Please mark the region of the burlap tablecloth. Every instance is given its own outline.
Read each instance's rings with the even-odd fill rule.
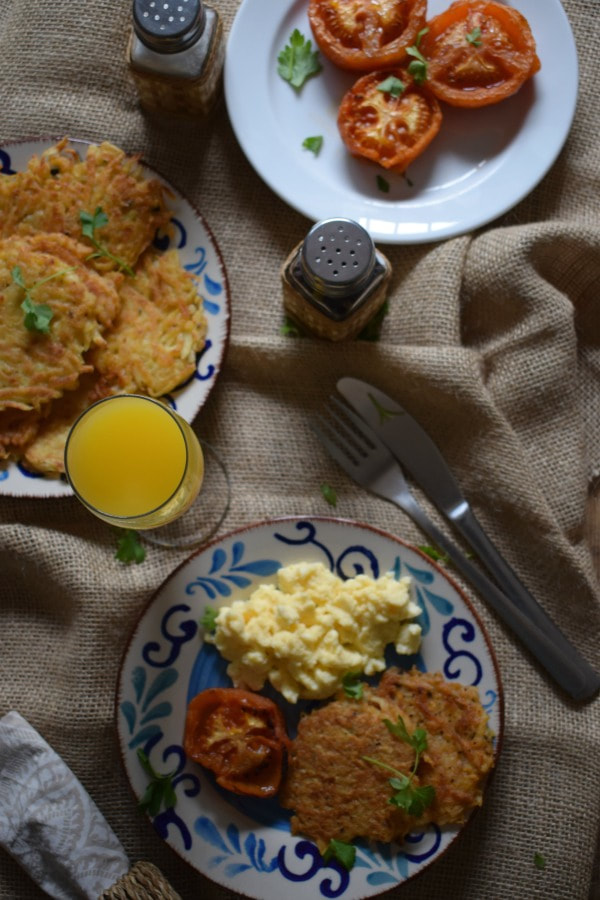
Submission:
[[[307,413],[319,406],[341,375],[364,377],[402,400],[438,441],[488,533],[539,600],[592,663],[600,667],[600,592],[584,529],[586,502],[594,475],[600,471],[598,388],[600,381],[600,321],[596,302],[600,273],[598,13],[596,0],[564,0],[580,54],[580,93],[574,125],[562,154],[538,187],[510,213],[478,232],[435,245],[385,247],[394,269],[389,310],[379,341],[335,345],[283,336],[279,265],[312,224],[275,196],[252,169],[238,146],[223,104],[208,125],[157,123],[142,115],[125,63],[130,17],[129,0],[39,3],[5,0],[0,5],[1,141],[44,135],[108,139],[130,151],[138,151],[200,207],[216,237],[228,271],[232,302],[231,342],[222,375],[197,421],[198,429],[225,454],[235,486],[232,507],[222,531],[279,514],[331,514],[318,486],[326,481],[338,491],[336,514],[372,523],[419,544],[425,539],[402,512],[356,488],[322,452],[307,425]],[[0,497],[0,715],[14,707],[41,732],[85,785],[132,858],[155,862],[181,897],[234,897],[181,863],[136,810],[118,756],[113,725],[114,683],[126,638],[146,600],[185,555],[152,549],[143,565],[124,566],[114,558],[114,536],[71,498],[44,501]],[[599,702],[577,707],[562,697],[483,603],[471,594],[495,645],[505,684],[506,732],[501,761],[480,816],[444,858],[393,897],[476,899],[589,897],[600,812]],[[42,894],[8,855],[0,853],[0,896],[8,900],[36,898]],[[215,0],[228,31],[236,11],[237,0]],[[546,857],[545,871],[534,867],[535,851]]]

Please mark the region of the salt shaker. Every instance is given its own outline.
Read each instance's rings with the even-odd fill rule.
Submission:
[[[203,117],[210,112],[220,94],[225,49],[224,45],[222,20],[217,11],[200,0],[133,0],[133,27],[128,50],[129,67],[137,87],[141,106],[151,112]]]
[[[350,339],[357,335],[385,302],[392,267],[385,256],[376,249],[368,232],[358,222],[345,218],[330,218],[316,223],[290,254],[282,267],[283,304],[287,314],[317,336],[334,341]]]

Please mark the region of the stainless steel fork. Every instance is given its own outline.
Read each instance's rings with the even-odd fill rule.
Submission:
[[[355,481],[375,494],[395,504],[410,516],[413,520],[449,558],[455,566],[490,605],[556,682],[574,699],[583,700],[592,697],[600,687],[600,677],[549,618],[544,631],[489,579],[430,519],[411,493],[400,466],[387,448],[363,420],[335,397],[330,397],[331,405],[327,410],[327,415],[311,423],[311,427],[327,451]]]

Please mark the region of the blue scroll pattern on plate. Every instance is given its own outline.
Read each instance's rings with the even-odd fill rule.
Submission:
[[[288,819],[274,801],[270,807],[264,800],[249,802],[223,791],[223,801],[274,833],[288,834],[276,852],[268,852],[264,839],[255,830],[241,832],[233,820],[223,829],[204,811],[188,822],[177,814],[177,807],[159,812],[152,824],[165,840],[171,829],[176,828],[187,851],[196,839],[215,850],[208,860],[209,870],[218,871],[231,880],[252,869],[268,878],[274,872],[290,882],[311,882],[323,898],[343,897],[355,873],[361,873],[368,885],[385,889],[403,881],[411,875],[411,867],[420,866],[439,852],[442,832],[432,825],[421,834],[409,835],[402,846],[358,841],[355,867],[349,873],[334,860],[325,863],[316,846],[310,841],[290,838]],[[182,602],[170,604],[161,617],[158,637],[143,644],[140,661],[130,673],[133,700],[122,701],[120,711],[127,725],[130,751],[141,746],[148,755],[154,750],[174,774],[172,781],[175,790],[193,798],[202,791],[201,778],[186,769],[186,760],[181,744],[160,745],[166,741],[162,726],[174,711],[168,693],[186,691],[178,682],[177,662],[182,652],[194,653],[195,661],[187,690],[187,701],[205,687],[230,684],[226,674],[226,664],[212,646],[205,644],[197,655],[189,643],[201,633],[198,609]],[[461,678],[462,683],[478,685],[482,677],[482,663],[472,648],[477,633],[471,622],[455,615],[454,603],[432,589],[436,576],[431,568],[406,563],[397,555],[392,568],[396,577],[410,574],[421,611],[420,622],[424,635],[430,631],[432,614],[442,618],[442,642],[445,654],[444,673],[450,679]],[[241,538],[212,550],[209,564],[185,584],[185,595],[211,601],[229,598],[236,589],[248,588],[258,579],[274,575],[282,564],[276,558],[247,558],[247,545]],[[375,578],[381,573],[377,556],[364,544],[350,544],[337,554],[320,535],[316,523],[302,520],[294,524],[294,533],[275,531],[271,537],[282,546],[311,547],[311,558],[316,553],[342,578],[365,572]],[[489,713],[498,700],[494,691],[487,691],[485,707]],[[419,653],[407,661],[425,670],[424,658]]]

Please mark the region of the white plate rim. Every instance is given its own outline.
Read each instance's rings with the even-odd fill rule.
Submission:
[[[489,636],[475,607],[447,570],[431,559],[429,555],[402,538],[378,527],[352,519],[321,515],[288,515],[250,523],[234,529],[216,538],[197,550],[175,568],[151,596],[138,615],[125,644],[118,671],[114,708],[115,731],[122,764],[134,800],[138,802],[143,791],[133,785],[128,757],[121,704],[125,695],[124,682],[128,658],[146,619],[165,591],[171,589],[172,582],[200,557],[219,550],[220,546],[263,530],[308,523],[352,530],[370,535],[372,540],[381,539],[414,554],[430,569],[449,585],[451,591],[474,621],[487,651],[496,689],[495,730],[495,763],[484,789],[484,801],[500,758],[504,735],[505,712],[503,684],[497,657]],[[185,864],[220,886],[258,900],[278,900],[279,893],[257,893],[216,877],[192,861],[164,835],[160,835],[175,853]],[[456,828],[447,844],[430,859],[405,879],[399,882],[398,887],[418,876],[449,850],[461,833],[469,827],[480,811],[477,807],[460,828]],[[390,888],[388,884],[377,891],[341,893],[343,900],[361,900],[368,896],[376,896]],[[296,900],[308,894],[295,893],[290,886],[289,900]]]
[[[199,356],[196,377],[177,390],[168,395],[169,402],[190,423],[204,406],[215,386],[224,363],[229,345],[231,325],[231,296],[228,276],[222,253],[210,225],[194,203],[186,198],[173,181],[145,161],[142,154],[140,162],[145,171],[162,182],[172,194],[174,210],[182,209],[187,219],[193,220],[198,230],[198,235],[194,237],[193,243],[199,243],[201,237],[213,258],[207,259],[199,252],[197,281],[202,275],[215,285],[219,286],[219,310],[208,314],[207,348]],[[50,478],[26,473],[14,462],[0,471],[0,495],[31,498],[69,497],[74,495],[65,478]],[[0,142],[0,152],[14,152],[15,148],[28,157],[52,146],[66,136],[71,144],[79,149],[111,139],[104,137],[98,141],[62,134],[58,136],[34,136]],[[187,261],[189,265],[195,265],[191,255]],[[125,151],[130,155],[135,155],[133,151]]]

